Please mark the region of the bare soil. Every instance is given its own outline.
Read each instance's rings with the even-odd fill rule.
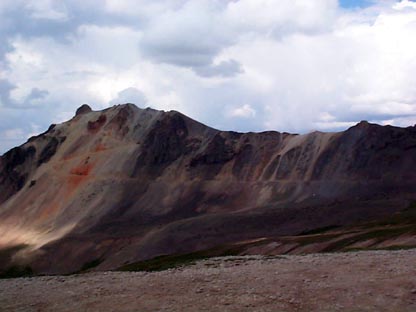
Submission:
[[[158,272],[100,272],[66,276],[48,276],[0,280],[0,311],[197,311],[416,311],[416,249],[395,251],[366,251],[343,253],[279,256],[275,257],[255,256],[212,258],[186,267]]]

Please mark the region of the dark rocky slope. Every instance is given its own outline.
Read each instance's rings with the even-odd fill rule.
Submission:
[[[388,217],[408,209],[416,200],[416,127],[401,128],[371,124],[364,121],[341,133],[313,133],[302,135],[275,132],[241,133],[220,131],[210,128],[174,111],[165,112],[148,109],[142,110],[130,103],[95,112],[85,105],[78,109],[76,116],[68,122],[51,127],[48,131],[9,151],[0,158],[0,249],[9,250],[0,262],[3,267],[16,263],[29,263],[35,272],[67,273],[79,270],[86,264],[98,265],[96,269],[113,269],[126,264],[167,254],[186,253],[249,240],[298,235],[318,228],[351,226]]]

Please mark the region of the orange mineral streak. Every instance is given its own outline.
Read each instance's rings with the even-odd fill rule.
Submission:
[[[83,164],[73,168],[70,170],[70,174],[67,180],[66,189],[66,196],[67,198],[71,196],[80,186],[81,185],[87,181],[89,177],[89,175],[95,164],[91,163],[86,163],[88,164]]]
[[[100,143],[101,144],[97,144],[94,149],[94,152],[99,152],[107,150],[106,146],[104,144]]]
[[[55,195],[53,200],[41,210],[41,213],[39,217],[39,220],[52,219],[60,213],[60,212],[80,187],[80,186],[88,180],[88,176],[92,169],[94,164],[85,164],[72,168],[63,185]]]
[[[93,167],[91,163],[86,163],[88,164],[83,164],[78,166],[71,169],[70,172],[71,175],[84,176],[88,176],[92,168]]]

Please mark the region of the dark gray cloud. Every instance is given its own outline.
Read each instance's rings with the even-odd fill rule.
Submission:
[[[45,99],[49,94],[50,93],[46,90],[42,90],[38,88],[33,88],[29,94],[27,96],[24,101],[24,105],[28,106],[33,105],[35,101]]]
[[[77,1],[65,0],[57,2],[47,2],[52,6],[46,10],[40,8],[36,11],[36,6],[29,6],[37,1],[20,1],[18,0],[14,2],[10,1],[6,4],[0,7],[0,65],[7,65],[3,59],[5,54],[14,50],[9,39],[13,37],[18,36],[25,38],[47,37],[59,42],[67,43],[72,39],[72,35],[76,34],[78,27],[82,25],[93,25],[110,27],[119,25],[128,26],[135,28],[141,28],[146,22],[148,17],[144,15],[127,15],[106,10],[102,0]],[[48,14],[48,10],[62,14],[55,16],[52,14]]]
[[[143,55],[156,62],[165,63],[193,69],[196,73],[205,76],[213,76],[217,72],[221,75],[229,75],[231,71],[235,72],[237,68],[235,61],[229,61],[217,66],[213,65],[214,58],[225,48],[234,43],[237,37],[234,29],[228,25],[224,18],[223,13],[227,6],[227,2],[215,1],[188,1],[176,11],[166,13],[151,21],[144,30],[143,37],[140,43],[140,49]]]
[[[162,39],[158,42],[154,42],[149,40],[142,41],[142,50],[147,57],[157,62],[166,63],[186,67],[192,67],[190,68],[207,66],[212,62],[213,58],[220,50],[220,46],[210,46],[208,45],[204,46],[197,43],[187,42],[180,42],[177,38],[173,37],[171,42],[167,42]]]

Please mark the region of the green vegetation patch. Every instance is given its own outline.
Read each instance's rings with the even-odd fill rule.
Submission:
[[[347,252],[363,251],[370,250],[387,250],[391,251],[400,250],[406,250],[415,249],[416,247],[416,245],[392,245],[394,246],[389,246],[377,248],[349,248],[344,250]]]
[[[117,269],[119,271],[145,271],[149,272],[156,271],[160,271],[192,265],[198,261],[214,257],[225,256],[234,256],[239,254],[239,248],[234,248],[231,247],[227,248],[217,248],[205,250],[189,253],[184,254],[168,255],[164,255],[153,258],[153,259],[127,264]]]
[[[335,239],[340,236],[350,233],[351,232],[342,232],[338,233],[327,233],[308,235],[300,236],[295,236],[293,242],[303,246],[311,244],[321,243],[329,241]]]
[[[354,248],[348,248],[348,246],[361,242],[369,240],[374,239],[374,245],[388,239],[392,239],[400,236],[406,234],[414,234],[415,229],[414,225],[408,225],[406,226],[392,227],[388,227],[371,230],[367,231],[363,233],[360,233],[355,236],[343,239],[334,243],[327,247],[324,251],[327,252],[345,250],[356,249]],[[362,248],[364,249],[375,249],[370,247]]]
[[[97,259],[87,262],[82,266],[81,271],[86,271],[96,267],[104,261],[101,259]]]
[[[341,238],[331,244],[322,251],[327,252],[378,249],[370,246],[361,248],[349,248],[348,246],[358,243],[370,240],[374,240],[373,246],[389,239],[393,239],[405,234],[416,235],[416,202],[411,202],[407,208],[389,217],[369,222],[352,225],[345,227],[329,226],[303,232],[297,236],[293,241],[301,245],[301,246],[333,240],[339,237]],[[412,246],[401,246],[399,245],[391,248],[404,249],[414,247]],[[352,234],[352,236],[344,238],[340,237],[347,234]],[[330,232],[335,229],[339,229],[335,234]]]
[[[104,260],[99,258],[88,262],[84,263],[80,270],[79,270],[75,272],[70,274],[80,274],[85,273],[101,264],[103,261]]]
[[[318,228],[308,231],[301,232],[299,235],[302,236],[302,235],[306,235],[321,234],[329,231],[332,230],[340,228],[340,227],[335,225],[331,225],[329,226]]]

